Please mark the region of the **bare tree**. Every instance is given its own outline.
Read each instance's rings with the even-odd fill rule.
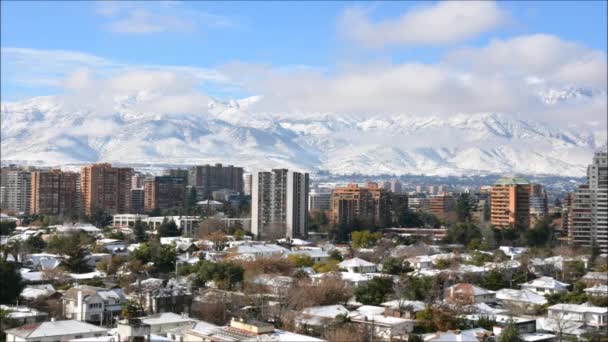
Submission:
[[[224,229],[224,224],[220,221],[216,219],[210,218],[208,218],[204,220],[199,224],[198,235],[199,238],[204,239],[212,233],[217,232],[223,231]]]

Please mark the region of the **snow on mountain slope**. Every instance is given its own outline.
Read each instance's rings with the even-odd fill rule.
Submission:
[[[386,116],[370,116],[365,119],[324,113],[279,114],[254,112],[250,107],[260,98],[254,97],[225,103],[216,101],[209,102],[208,112],[177,115],[137,111],[137,97],[117,98],[113,112],[100,112],[94,108],[68,106],[61,98],[49,96],[35,98],[20,102],[2,104],[2,161],[29,161],[52,165],[87,163],[101,161],[128,163],[165,164],[231,163],[254,169],[283,167],[340,174],[405,174],[456,175],[476,173],[516,173],[582,176],[593,152],[605,145],[605,134],[583,131],[552,129],[536,122],[516,120],[508,116],[493,113],[453,115],[447,118],[431,116],[426,117],[402,115]],[[550,99],[573,95],[548,94]]]

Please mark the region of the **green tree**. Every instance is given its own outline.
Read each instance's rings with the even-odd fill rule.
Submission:
[[[481,240],[482,236],[481,231],[477,226],[470,222],[466,222],[464,223],[458,223],[449,228],[445,240],[449,243],[458,243],[463,245],[467,245],[471,240],[476,239]]]
[[[511,319],[507,324],[502,330],[501,334],[499,335],[498,342],[517,342],[521,340],[519,335],[519,331],[517,327]]]
[[[471,222],[473,212],[476,210],[477,204],[475,199],[468,193],[463,193],[458,196],[456,202],[455,211],[456,211],[458,222]]]
[[[309,267],[313,266],[314,263],[311,257],[307,255],[295,254],[289,254],[288,259],[293,263],[295,267]]]
[[[382,266],[382,272],[388,274],[397,275],[413,271],[408,262],[397,258],[392,257],[388,257],[383,260]]]
[[[503,288],[509,288],[509,282],[505,278],[502,272],[496,269],[492,269],[492,270],[482,277],[480,282],[478,285],[488,290],[497,291]]]
[[[148,237],[146,233],[146,228],[144,223],[139,219],[137,219],[134,224],[132,229],[133,231],[133,235],[135,239],[135,241],[139,243],[144,242],[148,240]]]
[[[352,247],[356,249],[361,248],[368,248],[373,247],[376,243],[382,236],[379,232],[374,233],[370,233],[370,231],[353,231],[352,234]]]
[[[128,302],[123,305],[121,315],[125,318],[134,318],[139,317],[144,315],[143,310],[141,306],[136,301],[130,300]]]
[[[168,220],[165,216],[165,218],[160,226],[159,225],[158,233],[160,237],[171,237],[180,236],[180,233],[176,224],[173,220]]]
[[[109,214],[102,209],[98,209],[94,211],[89,220],[92,224],[99,228],[103,228],[108,226],[111,225],[112,221],[112,215]]]
[[[35,236],[32,236],[28,238],[25,242],[26,248],[31,251],[30,252],[34,253],[38,253],[42,251],[46,248],[46,244],[39,234]]]
[[[430,298],[430,293],[432,289],[433,281],[433,277],[419,277],[409,276],[405,275],[407,276],[402,276],[399,280],[398,287],[400,290],[397,295],[405,299],[414,300],[424,301]]]
[[[171,272],[175,268],[175,264],[177,257],[176,251],[174,245],[161,245],[157,253],[153,256],[152,260],[157,271],[163,273],[167,273]]]
[[[553,232],[553,228],[551,226],[551,218],[543,218],[536,222],[533,228],[526,230],[525,235],[526,242],[528,246],[542,246],[546,245],[550,243]]]
[[[11,235],[14,230],[15,230],[16,226],[16,221],[0,221],[0,235]]]
[[[241,229],[236,229],[233,235],[236,240],[239,241],[243,239],[245,235],[245,232]]]
[[[339,261],[339,262],[343,261],[343,258],[340,252],[336,249],[332,249],[328,254],[330,259]]]
[[[67,256],[63,263],[69,271],[76,273],[85,273],[91,270],[85,259],[88,253],[85,247],[90,241],[86,234],[74,234],[76,233],[65,236],[55,236],[50,239],[48,245],[48,250],[54,253],[63,254]]]
[[[15,263],[7,261],[1,258],[0,259],[0,278],[2,281],[2,289],[0,292],[0,303],[7,304],[11,304],[16,302],[20,294],[24,287],[21,275],[18,271]]]
[[[385,301],[387,297],[392,291],[393,283],[391,278],[385,277],[377,277],[372,279],[365,284],[356,287],[354,291],[355,296],[357,301],[362,303],[366,305],[378,305]]]
[[[197,194],[196,187],[192,186],[190,189],[188,196],[187,202],[187,206],[189,210],[196,208],[198,200],[197,199]]]
[[[228,290],[233,288],[237,284],[243,281],[244,274],[244,270],[242,266],[228,262],[218,262],[216,263],[205,260],[198,262],[195,282],[200,286],[204,286],[207,281],[214,281],[219,288]]]

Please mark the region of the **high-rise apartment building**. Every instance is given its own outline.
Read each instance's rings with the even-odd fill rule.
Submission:
[[[182,169],[176,168],[178,169],[167,169],[163,170],[162,175],[165,176],[180,177],[184,178],[187,183],[189,175],[189,170],[187,169]]]
[[[55,170],[47,170],[35,171],[31,173],[31,187],[30,210],[31,214],[46,215],[57,215],[61,216],[68,215],[77,215],[79,211],[78,204],[78,192],[79,174],[75,172],[65,172],[57,169]]]
[[[392,179],[390,183],[390,191],[396,194],[398,194],[402,193],[402,186],[401,182],[397,179]]]
[[[530,222],[530,185],[528,181],[522,178],[516,177],[503,177],[496,182],[492,187],[491,192],[491,225],[501,228],[515,227],[529,228]]]
[[[572,204],[569,213],[569,236],[572,242],[578,245],[589,246],[595,241],[603,253],[608,253],[608,156],[606,152],[600,152],[595,154],[592,163],[587,169],[587,176],[588,184],[579,186],[572,196]]]
[[[318,211],[329,212],[331,205],[331,192],[323,192],[312,190],[309,195],[309,211]]]
[[[224,189],[228,189],[243,193],[243,168],[239,167],[235,167],[231,165],[225,166],[221,164],[211,165],[195,166],[188,169],[188,185],[195,187],[197,194],[197,199],[200,200],[209,199],[212,195],[213,191]]]
[[[132,188],[131,191],[131,213],[136,214],[143,214],[144,212],[144,199],[145,201],[144,188],[142,187],[140,188]]]
[[[251,231],[258,239],[291,238],[306,238],[308,233],[308,209],[309,177],[308,173],[302,173],[281,169],[274,169],[270,172],[257,172],[252,175],[252,216]]]
[[[547,195],[544,188],[541,184],[530,184],[530,216],[532,221],[531,224],[534,224],[534,222],[548,214],[548,206]]]
[[[355,218],[372,225],[383,227],[390,223],[391,219],[390,204],[390,199],[386,190],[381,188],[375,183],[368,183],[366,187],[361,187],[356,184],[349,184],[344,187],[339,187],[334,190],[331,197],[330,221],[335,224],[351,224]]]
[[[182,209],[186,207],[186,179],[181,176],[158,176],[144,181],[144,211],[147,212],[157,209],[165,210],[166,209]]]
[[[80,176],[81,194],[83,211],[85,215],[90,215],[94,213],[98,210],[103,210],[110,214],[129,213],[131,200],[131,180],[133,168],[112,167],[111,164],[101,163],[82,167]]]
[[[251,196],[252,192],[252,174],[245,174],[244,177],[244,195],[249,196]]]
[[[448,194],[440,194],[431,196],[429,204],[429,211],[435,215],[440,218],[447,218],[449,213],[454,211],[455,201],[454,197]]]
[[[29,214],[30,210],[31,182],[31,176],[30,172],[21,170],[5,170],[2,175],[4,185],[0,196],[3,202],[1,208],[3,212],[10,211],[17,213]]]
[[[145,179],[145,177],[144,175],[139,173],[136,173],[132,175],[131,180],[131,189],[136,189],[143,188],[143,183]]]

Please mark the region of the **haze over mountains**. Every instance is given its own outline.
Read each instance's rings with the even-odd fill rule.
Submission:
[[[91,106],[73,104],[58,96],[36,97],[25,101],[2,104],[2,162],[21,161],[54,165],[98,162],[195,164],[220,162],[241,165],[251,169],[283,167],[342,174],[397,174],[455,175],[497,173],[513,173],[582,176],[593,152],[606,146],[606,133],[600,129],[595,131],[582,129],[557,129],[541,123],[496,113],[455,114],[448,116],[370,115],[363,118],[345,115],[312,113],[273,114],[257,112],[253,106],[261,97],[254,97],[226,102],[211,100],[206,113],[165,114],[137,109],[137,105],[150,94],[140,94],[114,99],[113,110],[100,112]],[[548,104],[594,96],[592,92],[580,89],[549,90],[541,94],[542,100]]]

